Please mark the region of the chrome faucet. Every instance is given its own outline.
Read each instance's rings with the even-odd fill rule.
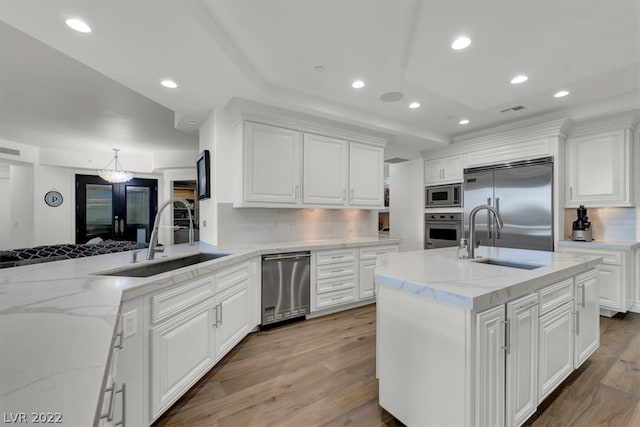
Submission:
[[[487,210],[493,213],[495,217],[498,228],[503,228],[503,222],[498,211],[494,207],[484,204],[486,205],[479,205],[472,209],[469,215],[469,258],[474,260],[475,256],[475,248],[479,246],[479,242],[476,242],[475,235],[475,224],[476,214],[481,210]]]
[[[164,247],[158,247],[158,238],[159,222],[161,214],[166,207],[173,204],[175,202],[179,202],[183,204],[187,210],[189,221],[189,245],[194,246],[194,234],[193,221],[189,203],[184,199],[169,199],[162,205],[156,214],[146,258],[148,260],[153,260],[155,252],[164,252]]]

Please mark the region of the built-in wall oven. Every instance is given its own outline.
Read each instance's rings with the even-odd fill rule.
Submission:
[[[462,222],[462,213],[425,213],[425,249],[431,249],[454,246],[457,246],[463,233]]]

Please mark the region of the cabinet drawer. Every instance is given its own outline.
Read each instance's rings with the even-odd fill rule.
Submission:
[[[316,278],[317,280],[347,276],[353,276],[355,273],[355,262],[348,262],[346,263],[334,263],[336,264],[318,266],[316,270]]]
[[[317,309],[321,309],[333,306],[355,301],[355,288],[320,294],[316,295],[316,305]]]
[[[193,305],[213,296],[213,285],[211,277],[202,277],[202,278],[176,286],[166,291],[161,292],[151,297],[151,322],[155,324],[172,316]]]
[[[559,251],[564,252],[582,254],[586,254],[595,256],[599,256],[603,257],[603,264],[616,265],[622,265],[623,257],[623,252],[617,251],[609,251],[595,250],[575,248],[563,248],[561,247]]]
[[[317,294],[335,291],[355,288],[355,281],[353,275],[349,277],[340,278],[336,279],[325,279],[317,281],[316,290]]]
[[[543,315],[557,307],[573,299],[573,278],[571,278],[547,287],[539,291],[540,315]]]
[[[241,264],[223,269],[214,274],[215,294],[232,287],[247,280],[250,276],[249,263],[241,263]]]
[[[317,252],[316,264],[319,266],[328,264],[344,262],[355,261],[356,255],[356,249],[337,249],[339,250],[321,251]]]
[[[397,245],[385,245],[383,246],[375,246],[363,248],[360,249],[360,260],[371,259],[375,259],[379,255],[385,254],[391,252],[397,252],[398,248]]]

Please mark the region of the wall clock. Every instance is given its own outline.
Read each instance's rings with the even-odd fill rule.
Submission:
[[[56,207],[60,206],[63,202],[63,197],[61,193],[55,190],[54,190],[47,192],[44,197],[44,199],[47,205],[52,207]]]

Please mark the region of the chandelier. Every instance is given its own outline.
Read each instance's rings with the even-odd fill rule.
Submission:
[[[119,149],[113,148],[113,150],[115,153],[114,159],[103,169],[98,171],[98,176],[108,182],[115,183],[120,183],[129,181],[133,178],[133,174],[121,169],[121,167],[119,167],[118,154]],[[113,169],[109,169],[109,166],[115,162]]]

